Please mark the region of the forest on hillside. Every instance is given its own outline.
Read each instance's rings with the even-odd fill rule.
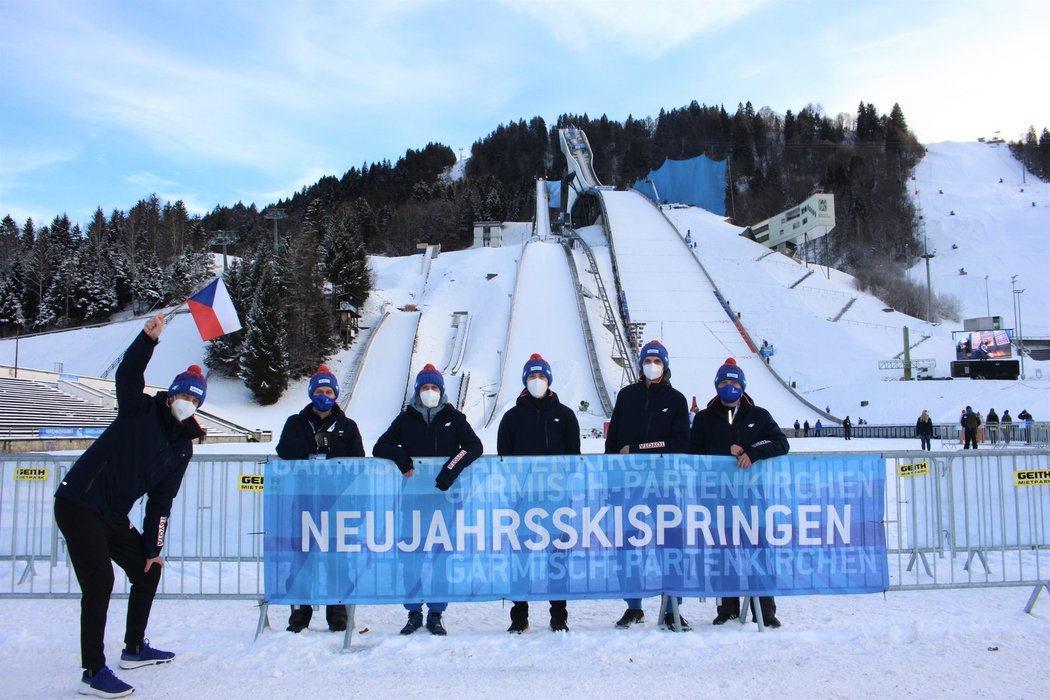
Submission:
[[[783,113],[742,103],[734,111],[693,103],[651,117],[618,121],[564,113],[550,126],[540,117],[503,124],[473,144],[463,177],[452,177],[457,158],[450,147],[432,142],[397,159],[352,167],[340,177],[329,176],[261,209],[255,203],[218,206],[204,216],[189,215],[182,202],[161,202],[151,194],[126,211],[97,212],[85,229],[62,214],[46,225],[4,217],[0,224],[0,334],[30,333],[105,321],[116,311],[144,312],[183,301],[207,280],[209,253],[226,251],[240,260],[223,275],[246,329],[211,344],[207,363],[215,371],[242,378],[263,404],[277,400],[289,379],[308,375],[332,352],[339,337],[338,305],[362,306],[372,287],[366,255],[403,255],[413,252],[418,241],[439,244],[447,251],[469,247],[476,220],[527,221],[533,217],[536,178],[559,179],[567,166],[558,146],[557,129],[571,125],[583,129],[593,147],[595,172],[604,183],[625,188],[667,160],[701,155],[730,162],[725,199],[733,222],[743,226],[764,219],[820,190],[836,194],[836,226],[816,258],[858,276],[861,284],[903,311],[920,315],[922,290],[910,290],[902,272],[922,252],[915,239],[916,218],[908,193],[909,172],[924,154],[898,105],[882,115],[873,104],[861,102],[855,114],[826,115],[818,104]],[[1045,157],[1050,138],[1035,139],[1033,128],[1029,141],[1014,147],[1026,163]]]

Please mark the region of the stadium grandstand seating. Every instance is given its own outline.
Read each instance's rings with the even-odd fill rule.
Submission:
[[[0,439],[37,439],[43,437],[61,437],[64,431],[85,431],[93,435],[110,424],[117,415],[115,396],[112,392],[82,384],[60,381],[56,382],[7,377],[0,377]],[[268,439],[209,413],[197,412],[198,421],[205,430],[209,441],[231,442]]]

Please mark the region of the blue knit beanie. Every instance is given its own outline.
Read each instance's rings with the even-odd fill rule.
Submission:
[[[744,372],[736,363],[735,358],[729,357],[721,367],[717,371],[714,383],[716,387],[723,381],[727,379],[735,380],[741,385],[741,389],[746,389],[746,380]]]
[[[186,394],[196,397],[199,401],[199,405],[203,405],[206,395],[207,388],[206,381],[200,366],[196,365],[190,365],[187,370],[177,375],[172,382],[167,393],[169,397],[173,397],[178,394]]]
[[[638,367],[641,371],[645,359],[648,357],[658,357],[662,362],[665,370],[670,369],[668,353],[665,347],[657,340],[651,340],[642,347],[638,361]]]
[[[546,376],[547,380],[548,386],[553,383],[553,377],[551,368],[548,362],[539,354],[534,353],[524,365],[522,373],[522,379],[523,385],[527,385],[527,379],[529,375],[537,372],[541,372]]]
[[[417,375],[414,387],[415,393],[418,394],[421,388],[427,384],[432,384],[437,386],[441,392],[444,392],[445,388],[442,374],[438,371],[434,365],[428,363]]]
[[[308,397],[313,397],[315,391],[320,387],[326,386],[331,388],[334,392],[337,398],[339,395],[339,388],[337,379],[331,372],[327,366],[322,364],[318,367],[317,371],[311,378],[308,387]]]

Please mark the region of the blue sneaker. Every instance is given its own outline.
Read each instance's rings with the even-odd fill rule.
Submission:
[[[121,668],[127,670],[149,665],[153,665],[171,662],[175,658],[175,654],[171,652],[163,651],[153,648],[149,645],[148,640],[144,640],[137,653],[126,649],[122,651],[120,663]]]
[[[85,669],[78,692],[83,695],[92,695],[104,698],[116,698],[128,696],[134,692],[134,688],[116,677],[110,669],[104,666],[89,677]]]

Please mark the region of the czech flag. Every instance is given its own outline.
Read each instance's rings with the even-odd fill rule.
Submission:
[[[209,341],[221,336],[242,329],[235,307],[221,278],[217,278],[186,301],[203,341]]]

